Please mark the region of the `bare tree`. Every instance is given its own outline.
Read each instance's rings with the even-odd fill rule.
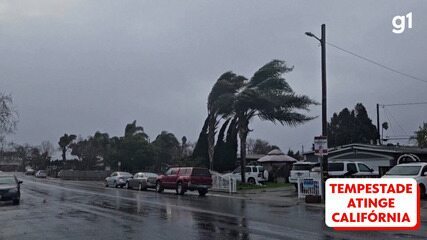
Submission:
[[[7,95],[2,93],[0,93],[0,144],[3,146],[5,142],[5,136],[8,134],[12,133],[16,130],[16,126],[18,121],[18,115],[14,108],[13,103],[13,101],[11,95]]]
[[[42,142],[40,146],[40,151],[42,154],[46,153],[46,155],[50,157],[54,154],[55,150],[55,149],[52,143],[51,142],[46,140],[47,141],[42,141]]]

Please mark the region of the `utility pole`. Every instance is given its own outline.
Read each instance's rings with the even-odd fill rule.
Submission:
[[[327,95],[326,72],[326,28],[325,24],[321,24],[321,57],[322,79],[322,136],[327,137],[328,133],[327,118]],[[323,155],[322,158],[321,168],[322,174],[322,201],[324,201],[325,193],[325,182],[328,176],[328,155]],[[328,144],[327,147],[328,149]]]
[[[322,73],[321,77],[322,87],[322,136],[327,138],[328,133],[327,110],[327,92],[326,69],[326,25],[322,23],[321,28],[321,38],[319,38],[310,32],[304,33],[308,36],[316,39],[320,42],[321,46],[321,69]],[[322,200],[324,200],[325,181],[328,176],[328,155],[323,155],[320,162],[320,166],[322,174],[321,173],[322,191]]]
[[[328,135],[327,124],[327,93],[326,72],[326,28],[325,24],[321,24],[321,58],[322,78],[322,133],[323,137]]]
[[[381,142],[382,138],[381,140],[382,136],[380,134],[380,126],[379,111],[379,105],[377,102],[376,106],[377,120],[377,127],[378,143],[380,145],[382,145],[382,140]]]

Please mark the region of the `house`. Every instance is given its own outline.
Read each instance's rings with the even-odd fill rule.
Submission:
[[[23,170],[23,159],[18,156],[16,152],[12,151],[0,151],[0,171],[10,172],[13,171],[18,171]]]
[[[363,162],[375,170],[381,172],[379,168],[381,166],[388,167],[396,165],[399,158],[405,160],[405,158],[412,157],[418,158],[420,161],[427,162],[427,148],[422,148],[409,146],[389,145],[351,144],[347,145],[344,145],[328,149],[328,162],[339,161],[354,161]],[[315,155],[313,151],[304,153],[304,158],[306,161],[315,162],[319,161],[319,157]]]

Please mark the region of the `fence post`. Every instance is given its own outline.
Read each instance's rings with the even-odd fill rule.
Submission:
[[[300,182],[300,178],[298,176],[297,180],[297,184],[298,198],[300,198],[301,190]]]

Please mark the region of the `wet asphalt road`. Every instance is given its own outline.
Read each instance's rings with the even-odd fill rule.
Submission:
[[[0,240],[24,239],[124,239],[251,239],[412,239],[427,239],[427,221],[423,221],[420,230],[415,232],[336,232],[323,225],[323,208],[303,205],[287,204],[267,204],[262,202],[214,195],[203,197],[192,195],[178,196],[172,191],[166,191],[162,194],[158,194],[153,191],[141,192],[133,190],[106,188],[100,183],[70,182],[47,179],[38,179],[23,176],[22,195],[21,205],[15,206],[5,203],[0,203]],[[423,207],[427,208],[427,204],[423,201]]]

